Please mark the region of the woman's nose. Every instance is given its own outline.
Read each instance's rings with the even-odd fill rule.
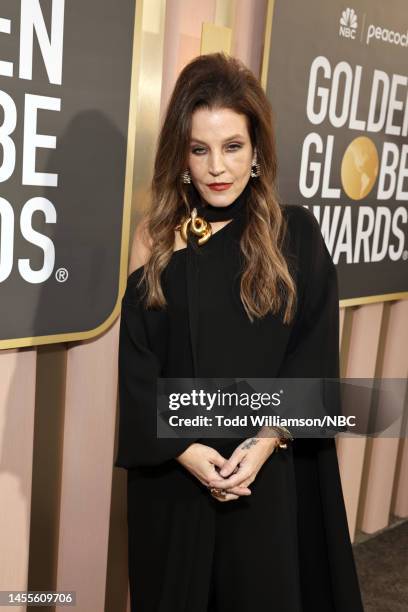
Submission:
[[[209,173],[213,176],[218,176],[218,175],[223,173],[224,171],[224,164],[222,158],[222,156],[218,154],[214,154],[209,157]]]

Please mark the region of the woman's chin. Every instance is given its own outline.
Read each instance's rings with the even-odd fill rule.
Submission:
[[[238,197],[239,193],[235,189],[231,191],[231,188],[223,192],[218,192],[208,189],[204,197],[207,202],[212,205],[218,207],[224,207],[229,205]]]

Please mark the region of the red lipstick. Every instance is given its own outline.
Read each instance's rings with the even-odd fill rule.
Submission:
[[[211,188],[210,189],[216,191],[222,191],[227,189],[233,184],[231,183],[215,183],[207,185]]]

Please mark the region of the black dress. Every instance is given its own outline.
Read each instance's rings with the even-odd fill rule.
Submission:
[[[174,459],[195,440],[191,439],[156,439],[156,377],[266,378],[271,377],[339,377],[337,274],[313,214],[298,206],[283,207],[289,225],[284,251],[296,281],[299,299],[296,317],[288,327],[272,313],[251,324],[238,297],[241,259],[239,240],[246,219],[241,215],[220,229],[200,249],[200,257],[192,257],[189,248],[174,252],[163,276],[163,286],[168,305],[167,309],[146,310],[136,286],[142,267],[130,274],[122,302],[119,355],[120,414],[118,448],[115,466],[128,469],[128,509],[129,576],[132,612],[359,612],[363,610],[347,524],[334,439],[296,439],[287,450],[273,453],[262,467],[251,487],[252,495],[223,503],[213,498],[205,487]],[[205,440],[227,458],[238,444],[237,440]],[[198,305],[195,322],[191,320],[191,303]],[[192,334],[196,334],[197,355],[193,359]],[[191,274],[198,275],[192,289]]]

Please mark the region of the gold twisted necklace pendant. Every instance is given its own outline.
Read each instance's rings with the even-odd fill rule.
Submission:
[[[187,243],[188,238],[187,234],[188,230],[198,237],[198,243],[200,246],[208,241],[212,234],[212,229],[210,224],[203,218],[198,216],[196,208],[194,208],[191,213],[191,216],[186,218],[176,229],[180,229],[180,234],[184,241]]]

